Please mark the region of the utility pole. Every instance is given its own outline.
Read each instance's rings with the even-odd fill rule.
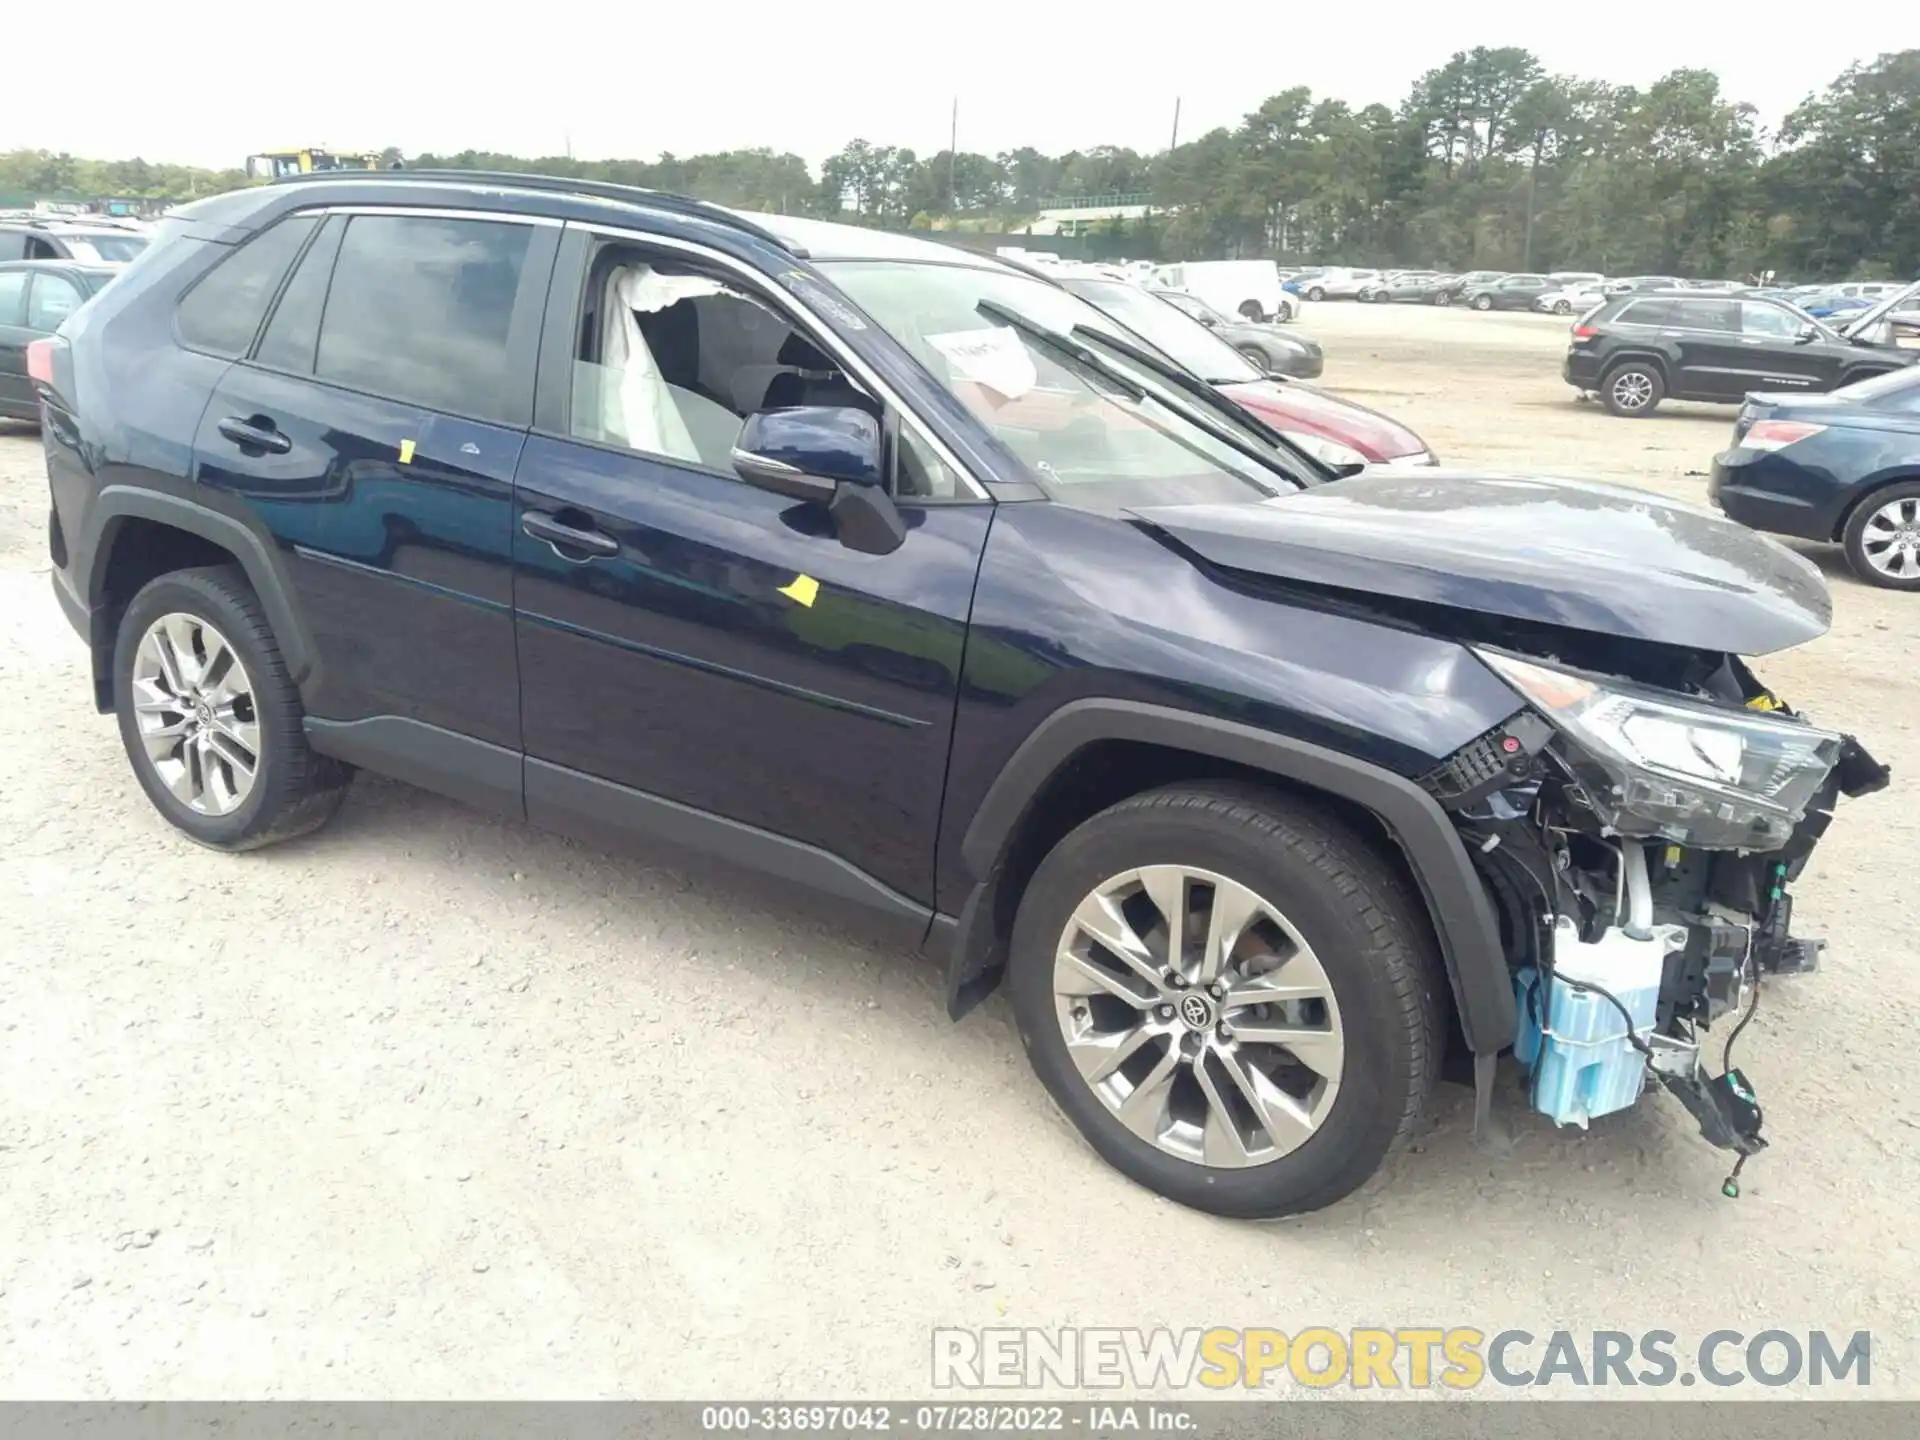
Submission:
[[[950,125],[949,166],[949,184],[948,205],[950,214],[956,214],[958,210],[955,181],[957,154],[957,119],[958,101],[957,95],[953,98]]]
[[[1176,96],[1173,113],[1172,130],[1168,150],[1177,149],[1180,117],[1181,98]]]
[[[1523,271],[1530,271],[1535,213],[1535,193],[1539,164],[1537,152],[1533,164],[1530,168],[1526,207],[1525,235],[1523,247]]]

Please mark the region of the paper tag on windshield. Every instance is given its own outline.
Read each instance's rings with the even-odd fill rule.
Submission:
[[[1037,385],[1038,377],[1033,358],[1016,331],[1009,327],[994,327],[926,336],[927,342],[943,354],[950,363],[953,379],[978,383],[1010,400],[1019,398]]]

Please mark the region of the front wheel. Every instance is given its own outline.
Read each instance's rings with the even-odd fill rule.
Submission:
[[[1556,315],[1565,316],[1571,313],[1571,306],[1570,302],[1563,300],[1554,302],[1553,311]]]
[[[1489,312],[1493,307],[1493,301],[1491,297],[1483,294],[1475,297],[1472,302],[1472,309],[1481,312]]]
[[[1657,407],[1664,395],[1664,380],[1658,369],[1644,362],[1629,362],[1612,369],[1603,382],[1602,393],[1603,402],[1610,413],[1627,418],[1639,418],[1652,413]]]
[[[246,851],[316,829],[337,811],[353,774],[349,767],[311,751],[304,735],[300,699],[257,598],[238,567],[216,567],[166,573],[139,590],[119,622],[113,666],[115,705],[123,742],[137,778],[153,804],[169,822],[199,844],[225,851]]]
[[[1850,568],[1863,580],[1878,587],[1902,590],[1920,590],[1920,482],[1902,482],[1870,495],[1849,518],[1842,537]]]
[[[1323,287],[1316,286],[1310,288],[1307,293],[1307,297],[1310,301],[1317,302],[1324,300],[1326,293]]]
[[[1416,897],[1379,853],[1336,818],[1257,787],[1223,784],[1172,787],[1133,797],[1083,823],[1048,854],[1022,898],[1012,938],[1009,988],[1030,1062],[1054,1099],[1096,1152],[1135,1181],[1182,1204],[1229,1217],[1265,1218],[1325,1207],[1362,1185],[1415,1125],[1434,1082],[1442,1049],[1444,980]]]
[[[1267,355],[1259,346],[1249,344],[1236,347],[1240,355],[1264,373],[1276,368]]]

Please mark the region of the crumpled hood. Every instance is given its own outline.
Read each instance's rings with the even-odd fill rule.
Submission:
[[[1713,651],[1758,655],[1805,642],[1826,632],[1831,620],[1831,597],[1818,568],[1781,545],[1710,511],[1628,488],[1588,482],[1426,470],[1415,472],[1374,471],[1263,502],[1142,508],[1129,513],[1217,566],[1359,594],[1379,594],[1584,631]]]

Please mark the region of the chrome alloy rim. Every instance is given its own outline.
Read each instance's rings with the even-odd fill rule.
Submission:
[[[1906,580],[1920,577],[1920,497],[1906,497],[1886,502],[1868,518],[1862,532],[1862,550],[1868,563],[1878,572],[1892,578]]]
[[[260,758],[260,732],[253,688],[245,667],[225,637],[199,616],[174,612],[156,619],[143,635],[135,651],[132,679],[134,719],[148,762],[171,795],[198,813],[215,817],[230,814],[245,802],[256,781]]]
[[[1627,372],[1616,378],[1612,387],[1613,399],[1621,409],[1636,410],[1645,406],[1652,397],[1652,380],[1643,372]]]
[[[1213,1168],[1243,1168],[1265,1164],[1294,1151],[1319,1130],[1334,1106],[1345,1060],[1339,1008],[1321,963],[1296,927],[1272,904],[1239,882],[1203,869],[1163,865],[1130,870],[1108,879],[1085,897],[1061,933],[1053,973],[1056,1015],[1070,1056],[1084,1082],[1128,1131],[1172,1156]]]

